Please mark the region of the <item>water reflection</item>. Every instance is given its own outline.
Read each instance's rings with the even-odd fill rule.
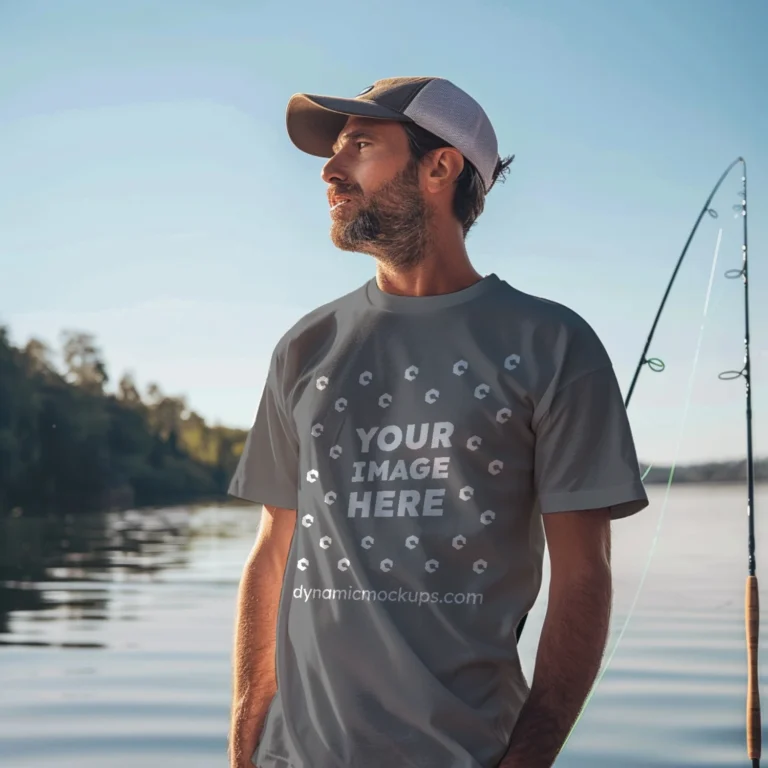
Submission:
[[[0,521],[0,645],[97,648],[106,646],[104,640],[80,641],[55,639],[41,627],[47,623],[85,624],[110,620],[131,621],[139,617],[127,604],[114,611],[116,604],[121,604],[119,585],[157,582],[164,572],[189,570],[190,548],[196,539],[227,538],[239,535],[240,526],[232,524],[232,513],[225,508],[193,507],[122,512],[46,518],[13,516]],[[256,515],[251,515],[249,528],[255,527]],[[242,519],[243,508],[233,512]]]

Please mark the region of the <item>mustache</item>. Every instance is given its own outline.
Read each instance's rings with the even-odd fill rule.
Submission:
[[[332,187],[329,187],[327,191],[327,196],[330,198],[341,196],[342,197],[349,197],[362,196],[362,190],[355,185],[341,185],[337,184]]]

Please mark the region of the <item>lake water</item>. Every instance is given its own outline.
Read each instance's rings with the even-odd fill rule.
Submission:
[[[259,524],[257,507],[228,506],[154,510],[49,521],[15,518],[0,522],[0,764],[4,768],[225,768],[230,692],[230,664],[237,584]],[[748,765],[744,737],[746,672],[743,607],[747,543],[745,490],[740,486],[674,486],[665,507],[666,488],[650,486],[651,508],[614,526],[615,609],[608,653],[612,652],[640,582],[662,513],[662,525],[639,600],[606,672],[556,765],[563,768],[716,767]],[[529,679],[546,604],[546,581],[521,642],[521,653]],[[756,488],[758,577],[768,548],[760,513],[768,509],[768,485]],[[768,662],[765,635],[761,637],[761,676]]]

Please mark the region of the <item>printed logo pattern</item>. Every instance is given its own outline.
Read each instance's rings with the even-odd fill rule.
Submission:
[[[398,506],[394,509],[396,491],[351,493],[347,513],[347,517],[372,517],[419,516],[419,502],[422,516],[442,516],[445,489],[426,490],[422,500],[418,491],[400,491]],[[374,441],[380,452],[390,452],[403,445],[409,449],[452,447],[453,424],[447,422],[424,423],[416,436],[416,425],[409,425],[406,430],[394,425],[368,430],[358,429],[361,457],[366,459]],[[354,471],[352,482],[370,482],[377,479],[447,479],[451,455],[432,459],[420,456],[409,463],[404,460],[353,461]],[[482,401],[491,394],[491,387],[483,381],[469,386],[473,397]],[[471,373],[469,362],[461,358],[452,365],[452,374],[460,378]],[[389,573],[396,567],[396,555],[392,553],[378,562],[379,571]],[[503,425],[513,417],[513,411],[505,405],[494,413],[496,423]],[[510,354],[501,363],[506,371],[515,371],[522,361],[518,354]],[[438,401],[441,393],[436,387],[424,391],[423,401],[428,407]],[[377,406],[385,410],[393,404],[395,396],[387,391],[377,396]],[[471,452],[479,451],[483,443],[482,435],[471,435],[464,447]],[[465,484],[458,492],[459,501],[467,502],[475,498],[475,488]],[[487,466],[488,474],[496,476],[503,473],[504,465],[501,459],[492,459]],[[490,566],[485,559],[477,559],[467,565],[477,574],[483,574]],[[491,526],[496,518],[496,512],[489,509],[480,513],[479,520],[484,527]],[[411,365],[401,373],[405,381],[414,382],[421,372],[417,366]],[[459,533],[452,538],[452,547],[459,553],[468,543],[465,534]],[[358,383],[367,388],[375,379],[373,372],[366,370],[359,374]],[[407,550],[416,551],[420,544],[419,537],[411,534],[402,543]],[[433,557],[424,561],[424,572],[431,574],[439,570],[440,562]],[[334,402],[334,410],[340,414],[348,408],[349,400],[340,395]],[[328,376],[321,375],[315,379],[316,390],[325,391],[331,383]],[[333,546],[333,539],[325,534],[317,539],[320,548],[328,552]],[[371,551],[375,545],[374,536],[366,535],[360,541],[360,548]],[[309,431],[314,439],[321,439],[326,427],[316,422]],[[347,571],[353,566],[348,556],[336,560],[338,571]],[[322,498],[329,507],[338,500],[337,492],[329,489]],[[327,449],[330,458],[337,460],[343,453],[341,445],[334,445]],[[310,484],[321,480],[319,470],[312,468],[305,477]],[[312,566],[309,559],[303,556],[297,563],[297,568],[303,572]],[[314,523],[314,517],[308,514],[301,518],[302,525],[309,529]]]

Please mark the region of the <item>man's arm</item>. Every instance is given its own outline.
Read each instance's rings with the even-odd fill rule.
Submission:
[[[610,513],[607,508],[589,511],[550,513],[543,516],[551,564],[551,579],[547,609],[536,659],[530,694],[522,709],[512,734],[508,751],[498,768],[548,768],[552,766],[590,691],[598,672],[607,641],[612,599],[612,585],[610,561]]]
[[[233,667],[233,698],[229,744],[230,768],[252,768],[251,757],[256,748],[269,705],[277,690],[275,663],[276,630],[279,602],[286,565],[296,522],[296,511],[264,506],[257,540],[245,565],[238,596]]]

